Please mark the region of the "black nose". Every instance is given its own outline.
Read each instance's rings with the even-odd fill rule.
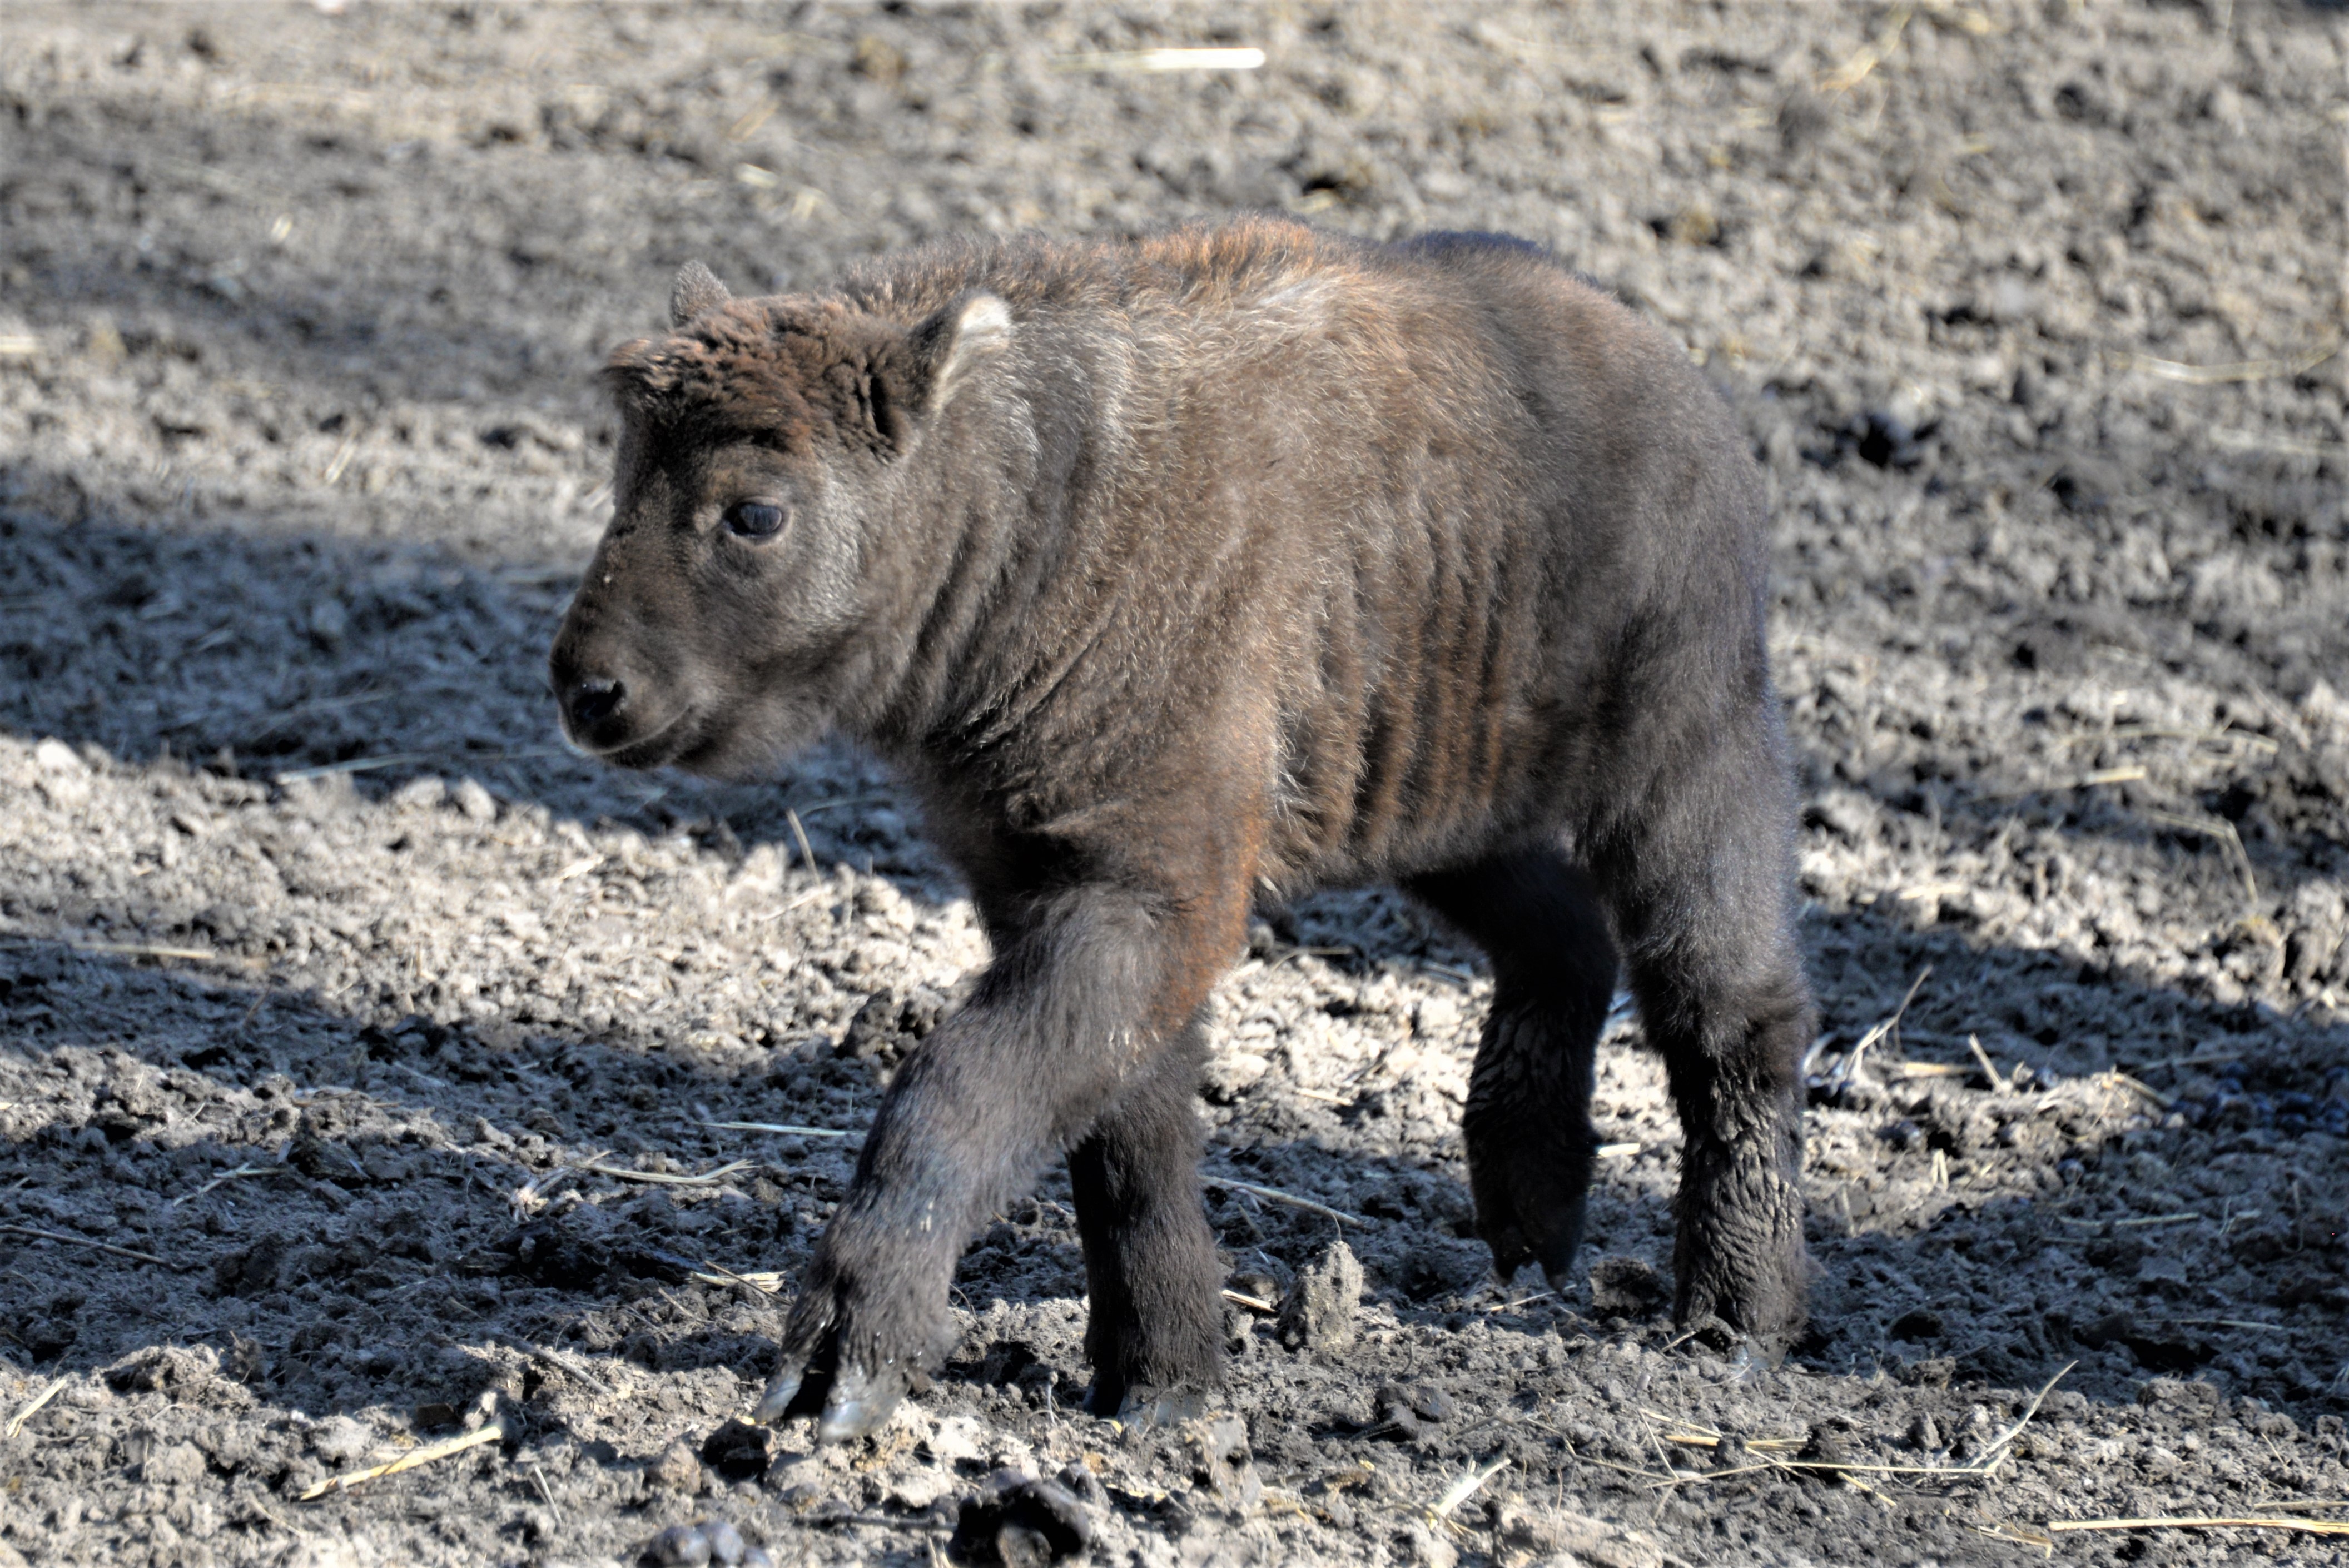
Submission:
[[[570,695],[568,707],[574,729],[581,731],[589,729],[609,717],[619,708],[625,699],[626,688],[621,681],[590,679],[576,683]]]

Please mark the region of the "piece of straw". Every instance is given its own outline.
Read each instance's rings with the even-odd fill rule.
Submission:
[[[863,1137],[860,1132],[807,1126],[745,1121],[703,1121],[698,1124],[716,1129],[823,1139],[849,1139]]]
[[[805,815],[812,816],[821,812],[865,805],[893,803],[895,797],[885,794],[867,794],[857,796],[833,798],[811,804],[805,810]],[[787,807],[787,817],[796,817],[799,813]]]
[[[2156,1529],[2237,1528],[2285,1530],[2322,1535],[2349,1535],[2349,1521],[2332,1521],[2285,1517],[2169,1516],[2162,1517],[2048,1521],[2044,1528],[2052,1533],[2074,1532]]]
[[[1431,1517],[1438,1522],[1444,1520],[1510,1463],[1506,1456],[1495,1460],[1481,1469],[1472,1468],[1451,1484],[1431,1509]]]
[[[169,1201],[166,1207],[172,1207],[210,1191],[225,1183],[234,1180],[275,1174],[280,1168],[275,1166],[243,1165],[223,1172],[202,1184],[193,1191]]]
[[[491,1422],[473,1431],[441,1442],[420,1448],[393,1461],[317,1482],[302,1493],[298,1501],[308,1502],[333,1491],[346,1491],[367,1480],[385,1477],[443,1459],[488,1442],[502,1441],[505,1435],[502,1423]]]
[[[609,1397],[616,1398],[618,1392],[611,1384],[586,1367],[577,1364],[564,1353],[523,1338],[498,1333],[494,1337],[507,1347],[553,1367],[574,1379]]]
[[[464,753],[428,752],[388,754],[298,769],[272,775],[272,782],[279,786],[340,774],[357,773],[437,760],[462,765],[532,760],[569,755],[564,748],[548,746],[518,748],[496,752]]]
[[[88,1248],[174,1270],[181,1270],[182,1266],[150,1253],[57,1232],[14,1224],[0,1224],[0,1233],[17,1234]]]
[[[334,487],[347,469],[357,449],[358,439],[357,432],[353,432],[345,438],[322,476],[322,483],[328,488]]]
[[[2221,428],[2206,432],[2206,438],[2212,445],[2232,450],[2263,452],[2339,461],[2349,457],[2349,443],[2305,439],[2255,431],[2245,431]]]
[[[1860,48],[1840,67],[1820,78],[1819,90],[1840,96],[1859,85],[1898,46],[1915,8],[1905,4],[1896,8],[1878,35]]]
[[[2180,1326],[2213,1326],[2269,1332],[2291,1332],[2291,1326],[2287,1325],[2223,1317],[2183,1316],[2155,1319],[2159,1322]]]
[[[2259,889],[2252,865],[2234,824],[2221,818],[2147,810],[2143,814],[2152,820],[2215,839],[2227,847],[2243,882],[2247,902],[2255,906],[2260,903]]]
[[[1906,1012],[1932,972],[1932,966],[1929,965],[1922,968],[1892,1014],[1869,1028],[1839,1065],[1832,1078],[1838,1085],[1852,1082],[1857,1076],[1866,1053],[1873,1045],[1896,1035]]]
[[[609,1166],[594,1161],[574,1164],[571,1169],[616,1179],[656,1184],[688,1186],[710,1185],[742,1171],[755,1168],[755,1161],[736,1161],[696,1175],[684,1176],[660,1172],[643,1171]]]
[[[1968,1039],[1970,1051],[1981,1066],[1994,1091],[2005,1093],[2009,1087],[2005,1078],[2000,1073],[1981,1044],[1977,1036],[1970,1033]]]
[[[423,753],[388,754],[288,770],[273,775],[272,781],[280,787],[332,776],[376,770],[432,760],[431,755]]]
[[[28,1421],[72,1381],[70,1376],[57,1377],[19,1410],[8,1423],[5,1435],[12,1439],[19,1434]]]
[[[802,862],[811,872],[820,871],[801,817],[795,809],[786,808],[786,818],[802,857]]]
[[[1247,1193],[1259,1198],[1286,1204],[1323,1215],[1341,1223],[1369,1229],[1368,1220],[1312,1201],[1270,1188],[1224,1176],[1202,1174],[1203,1184]]]
[[[2142,1096],[2165,1111],[2170,1109],[2174,1103],[2169,1098],[2133,1077],[2116,1068],[2111,1068],[2096,1076],[2096,1081],[2107,1088],[2126,1088]]]
[[[749,1274],[738,1273],[712,1261],[705,1259],[702,1265],[709,1273],[696,1273],[695,1277],[708,1283],[739,1283],[764,1295],[777,1294],[781,1287],[781,1271],[757,1271]]]
[[[2077,1365],[2076,1361],[2064,1365],[2041,1387],[2017,1419],[1986,1446],[1978,1459],[1963,1466],[1930,1466],[1876,1464],[1781,1458],[1763,1451],[1764,1441],[1745,1445],[1757,1455],[1758,1463],[1696,1474],[1674,1474],[1651,1480],[1651,1487],[1666,1488],[1694,1482],[1724,1480],[1767,1469],[1852,1476],[1865,1474],[1943,1481],[1986,1479],[2005,1460],[2010,1446],[2030,1422],[2057,1382]]]
[[[143,944],[93,941],[76,941],[68,944],[81,952],[205,962],[215,960],[219,955],[212,950]]]
[[[2344,344],[2337,339],[2329,346],[2309,350],[2294,358],[2262,360],[2201,366],[2123,352],[2116,356],[2120,365],[2160,378],[2192,385],[2213,385],[2260,380],[2301,375],[2339,354]]]
[[[1081,53],[1054,57],[1049,63],[1050,68],[1061,71],[1092,71],[1159,73],[1201,70],[1222,71],[1259,69],[1266,62],[1265,51],[1256,47],[1168,47],[1141,50]]]

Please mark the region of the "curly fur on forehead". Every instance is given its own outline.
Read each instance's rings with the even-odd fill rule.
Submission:
[[[732,301],[705,312],[678,332],[624,343],[611,355],[603,377],[626,409],[677,434],[695,436],[740,435],[791,449],[809,447],[831,430],[836,439],[857,441],[874,429],[874,378],[905,350],[904,328],[836,301],[761,299]]]

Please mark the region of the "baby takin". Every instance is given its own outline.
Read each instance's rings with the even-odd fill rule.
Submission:
[[[736,300],[698,263],[678,276],[668,333],[620,346],[606,372],[623,415],[612,520],[552,649],[552,681],[572,743],[624,767],[757,776],[823,731],[843,730],[895,768],[968,886],[993,954],[969,996],[896,1073],[792,1308],[761,1418],[812,1412],[830,1440],[868,1431],[952,1342],[947,1285],[967,1240],[1066,1153],[1090,1286],[1091,1409],[1109,1415],[1219,1381],[1222,1271],[1199,1193],[1196,1092],[1210,989],[1241,951],[1253,896],[1382,881],[1404,888],[1483,948],[1495,977],[1462,1127],[1479,1228],[1505,1277],[1529,1262],[1568,1284],[1592,1171],[1594,1050],[1620,972],[1665,1062],[1684,1141],[1675,1214],[1675,1313],[1777,1355],[1803,1328],[1806,1271],[1798,1184],[1797,1055],[1813,1030],[1792,915],[1793,789],[1764,647],[1765,519],[1758,477],[1727,408],[1670,339],[1523,241],[1452,232],[1381,245],[1258,218],[1140,241],[947,242],[867,262],[832,294]]]

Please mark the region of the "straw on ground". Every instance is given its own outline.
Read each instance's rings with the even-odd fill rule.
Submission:
[[[768,1133],[775,1135],[825,1139],[846,1139],[862,1137],[861,1133],[848,1130],[808,1126],[746,1121],[702,1121],[700,1125],[715,1129]]]
[[[2157,1517],[2050,1521],[2044,1526],[2051,1533],[2156,1529],[2190,1529],[2222,1528],[2271,1529],[2315,1534],[2349,1536],[2349,1521],[2332,1521],[2290,1517],[2160,1516]]]
[[[367,1480],[382,1478],[443,1459],[489,1442],[503,1440],[505,1433],[502,1423],[491,1422],[471,1432],[414,1450],[395,1460],[317,1482],[302,1493],[298,1501],[308,1502],[330,1492],[346,1491]]]
[[[1368,1220],[1313,1201],[1285,1192],[1278,1190],[1227,1177],[1208,1173],[1202,1176],[1203,1184],[1247,1193],[1259,1198],[1292,1206],[1328,1217],[1340,1223],[1368,1229]]]
[[[735,1161],[698,1174],[687,1175],[639,1171],[610,1166],[593,1160],[572,1164],[571,1169],[616,1179],[655,1184],[686,1186],[712,1185],[730,1176],[756,1167],[756,1161]]]
[[[71,1380],[71,1377],[59,1377],[47,1385],[43,1390],[16,1412],[10,1421],[5,1430],[5,1436],[10,1439],[16,1437],[30,1419],[34,1416],[65,1388]]]
[[[0,1224],[0,1233],[16,1234],[92,1249],[178,1271],[184,1267],[153,1254],[66,1233],[16,1224]]]

